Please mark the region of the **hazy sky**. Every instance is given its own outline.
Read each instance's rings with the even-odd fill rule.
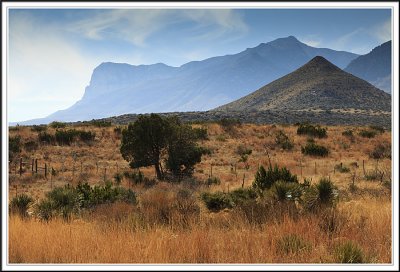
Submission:
[[[189,61],[200,60],[213,56],[231,54],[278,38],[292,35],[308,45],[365,54],[380,44],[391,39],[391,10],[385,9],[263,9],[135,9],[9,9],[9,40],[8,121],[12,122],[44,117],[56,111],[69,107],[82,97],[85,88],[89,83],[92,70],[103,61],[120,62],[132,64],[151,64],[161,62],[173,66],[179,66]]]

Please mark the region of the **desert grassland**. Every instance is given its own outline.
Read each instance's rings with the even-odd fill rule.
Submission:
[[[308,136],[296,135],[297,126],[241,124],[228,131],[216,123],[193,126],[207,128],[209,140],[203,140],[198,143],[211,150],[211,155],[203,155],[201,163],[197,164],[194,177],[202,182],[211,175],[221,180],[221,184],[208,186],[201,185],[193,189],[194,204],[200,208],[198,213],[182,213],[173,208],[178,190],[191,186],[183,182],[183,184],[160,182],[148,189],[144,184],[132,185],[124,178],[120,186],[131,187],[138,195],[139,205],[134,206],[123,203],[103,204],[89,211],[85,211],[68,222],[57,218],[48,222],[9,216],[9,262],[14,263],[334,263],[338,262],[336,248],[349,240],[362,250],[363,262],[374,263],[391,263],[391,257],[391,159],[373,160],[368,154],[381,142],[391,143],[391,134],[387,131],[372,138],[363,138],[356,133],[364,127],[329,126],[327,138],[315,138],[315,142],[329,148],[331,154],[322,158],[302,155],[300,147],[306,144]],[[96,132],[96,139],[92,144],[74,143],[70,146],[41,145],[31,153],[23,149],[21,155],[27,159],[38,158],[39,162],[46,162],[59,171],[57,175],[46,180],[42,174],[32,175],[29,170],[21,176],[10,173],[9,199],[23,192],[39,200],[53,187],[69,184],[76,185],[80,181],[86,181],[92,184],[104,184],[104,170],[106,166],[106,179],[113,180],[113,175],[129,169],[128,163],[124,161],[119,151],[120,137],[114,130],[114,126],[102,128],[89,126],[76,128]],[[314,184],[322,177],[329,177],[339,189],[337,208],[314,213],[300,212],[291,204],[283,203],[274,208],[273,212],[256,209],[250,213],[236,209],[226,210],[216,213],[209,212],[200,198],[200,192],[232,191],[236,188],[251,186],[259,164],[267,167],[269,160],[274,164],[287,167],[302,182],[304,178],[310,178]],[[294,148],[288,152],[275,144],[275,133],[279,130],[284,131],[294,143]],[[23,142],[37,139],[37,133],[31,131],[29,127],[22,127],[9,132],[11,136],[20,135]],[[362,163],[364,159],[367,174],[377,169],[385,172],[384,180],[367,180],[363,173]],[[246,166],[235,151],[240,145],[252,150]],[[341,173],[333,168],[340,163],[350,168],[350,172]],[[347,129],[354,129],[354,141],[341,134]],[[148,177],[155,177],[154,168],[140,169]],[[63,162],[66,169],[76,168],[75,173],[71,171],[61,172]],[[349,188],[354,179],[355,188]],[[54,132],[52,128],[48,128],[49,133]]]

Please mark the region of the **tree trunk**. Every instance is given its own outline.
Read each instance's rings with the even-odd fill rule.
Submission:
[[[158,181],[159,180],[163,179],[162,178],[162,172],[160,168],[160,164],[158,163],[155,164],[155,169]]]

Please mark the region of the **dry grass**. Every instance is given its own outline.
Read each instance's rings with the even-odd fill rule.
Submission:
[[[320,158],[304,156],[300,148],[306,144],[307,136],[297,136],[295,126],[250,125],[246,124],[236,128],[234,133],[225,132],[218,124],[206,124],[210,140],[199,143],[213,151],[211,155],[203,156],[202,162],[197,165],[194,177],[199,180],[204,180],[211,174],[221,180],[221,184],[208,187],[191,188],[193,195],[178,208],[176,204],[179,199],[176,194],[186,186],[161,183],[150,189],[142,185],[134,185],[132,189],[138,193],[139,205],[135,206],[120,203],[99,206],[95,209],[68,223],[58,219],[45,223],[34,220],[22,220],[16,216],[9,217],[9,254],[11,263],[322,263],[334,263],[334,247],[344,241],[350,240],[361,247],[367,262],[378,263],[391,263],[391,191],[378,181],[368,181],[364,178],[362,165],[364,160],[366,171],[382,170],[386,171],[385,182],[389,182],[391,159],[376,161],[369,158],[368,153],[381,141],[391,142],[390,133],[386,132],[371,139],[360,138],[355,131],[362,129],[338,126],[328,127],[328,139],[315,139],[317,143],[328,147],[331,151],[328,157]],[[303,213],[295,217],[289,216],[254,224],[250,223],[237,210],[209,213],[200,200],[199,194],[203,191],[228,191],[241,186],[244,178],[244,186],[250,186],[259,165],[268,165],[269,159],[275,164],[286,167],[301,179],[310,178],[315,182],[327,175],[339,187],[340,199],[333,221],[338,227],[332,232],[327,232],[326,225],[332,217]],[[46,179],[43,175],[33,176],[29,171],[21,176],[10,173],[10,198],[16,194],[24,192],[39,200],[53,187],[68,184],[77,184],[80,179],[93,184],[103,183],[105,167],[107,179],[112,180],[114,175],[129,169],[128,163],[124,161],[119,151],[120,140],[113,127],[100,128],[85,127],[80,129],[96,131],[96,141],[92,144],[75,143],[70,146],[59,146],[43,145],[33,153],[23,150],[22,155],[27,161],[37,157],[41,163],[47,162],[59,173]],[[293,150],[285,151],[276,146],[274,135],[279,130],[283,130],[295,144]],[[282,251],[282,242],[291,235],[296,235],[306,246],[287,254]],[[36,139],[37,133],[23,127],[16,131],[10,131],[11,135],[19,134],[23,142]],[[240,144],[252,150],[248,160],[248,170],[235,151]],[[341,134],[345,129],[355,129],[354,143]],[[351,169],[349,173],[341,173],[333,169],[340,162]],[[154,177],[154,169],[150,167],[140,170],[148,177]],[[348,190],[354,174],[356,189]],[[124,179],[121,186],[132,186]],[[74,167],[76,172],[68,171],[62,172],[62,168],[70,170]],[[222,134],[226,141],[218,140]]]

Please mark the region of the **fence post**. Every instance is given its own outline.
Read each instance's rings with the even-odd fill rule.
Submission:
[[[47,165],[45,162],[45,169],[44,170],[46,180],[47,178]]]
[[[38,167],[38,163],[36,158],[35,163],[35,172],[37,175]]]
[[[365,161],[364,160],[362,161],[363,167],[363,173],[365,177]]]
[[[83,162],[81,160],[81,168],[80,171],[82,175]]]
[[[245,174],[244,172],[243,177],[242,184],[242,188],[244,188]]]
[[[32,159],[32,163],[31,168],[32,176],[34,172],[34,159]]]
[[[212,170],[213,166],[212,168],[212,162],[210,165],[210,177],[212,177]]]
[[[315,161],[315,169],[314,173],[317,174],[317,165]]]
[[[21,177],[22,174],[22,158],[20,158],[20,166],[19,171]]]
[[[104,171],[104,183],[106,180],[106,172],[107,168],[105,166]]]

